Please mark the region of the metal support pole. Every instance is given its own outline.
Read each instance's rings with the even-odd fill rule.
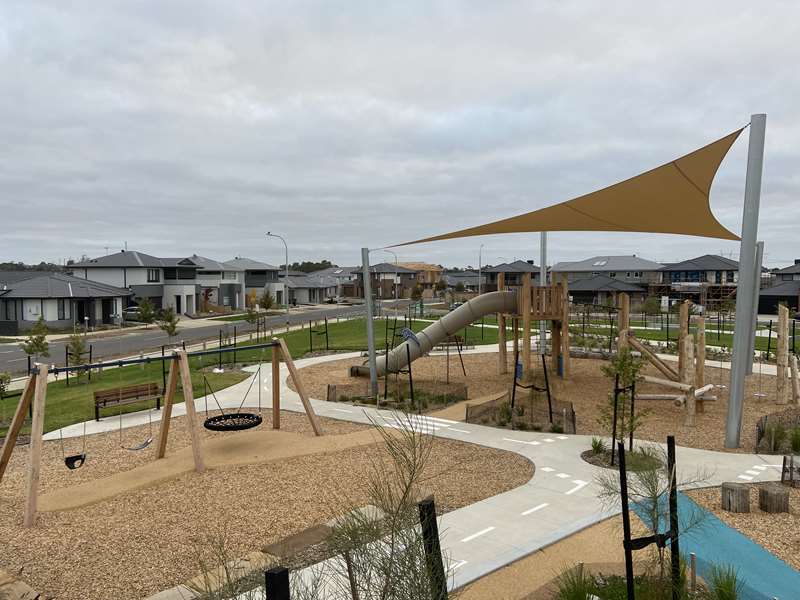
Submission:
[[[276,567],[265,571],[265,588],[266,600],[290,600],[290,589],[289,570],[283,567]]]
[[[424,547],[432,600],[447,600],[448,596],[446,575],[442,558],[434,499],[430,497],[418,503]]]
[[[766,114],[755,114],[751,116],[740,251],[738,288],[747,291],[754,289],[755,263],[764,150]],[[749,348],[749,332],[754,326],[753,320],[754,310],[752,293],[737,294],[736,303],[736,321],[733,344],[733,353],[730,377],[729,400],[726,424],[725,448],[737,448],[740,444],[745,378],[747,370],[747,362],[752,361],[752,357],[747,355]]]
[[[634,579],[631,540],[631,531],[628,494],[627,485],[627,475],[625,457],[625,447],[624,442],[619,442],[618,446],[619,458],[619,469],[620,491],[622,508],[623,530],[623,543],[625,559],[627,600],[635,600]]]
[[[547,232],[540,232],[540,286],[547,286]],[[546,351],[547,322],[543,320],[539,322],[539,336],[540,352],[543,356]]]
[[[759,240],[756,245],[756,254],[754,279],[753,320],[753,327],[749,331],[749,347],[748,356],[752,358],[747,361],[746,374],[751,376],[753,372],[753,358],[755,350],[755,340],[758,323],[758,308],[760,293],[760,283],[763,258],[764,242]]]
[[[619,374],[615,375],[614,392],[613,417],[612,424],[612,434],[611,457],[610,465],[614,467],[615,459],[615,446],[617,443],[616,433],[617,435],[617,417],[619,389]],[[624,441],[621,443],[624,448]]]
[[[672,585],[672,596],[673,600],[678,600],[679,597],[681,576],[680,569],[679,534],[679,526],[677,496],[677,483],[675,459],[675,440],[674,436],[667,436],[668,466],[668,475],[670,479],[669,496],[670,542]]]
[[[369,266],[369,248],[361,248],[362,260],[363,286],[365,299],[366,311],[368,347],[368,358],[370,374],[370,396],[374,398],[378,397],[378,388],[376,354],[373,321],[373,315],[374,311]]]

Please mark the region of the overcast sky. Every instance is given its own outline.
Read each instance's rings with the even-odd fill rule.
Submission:
[[[766,265],[782,266],[799,257],[800,59],[800,4],[793,2],[581,2],[354,2],[61,1],[2,0],[0,14],[0,259],[33,262],[100,255],[123,246],[159,256],[203,255],[224,260],[239,254],[280,264],[284,247],[263,234],[269,229],[287,237],[291,261],[327,258],[342,265],[358,263],[361,246],[377,247],[441,233],[536,209],[597,189],[677,157],[745,125],[753,112],[767,112],[767,140],[759,238],[766,241]],[[633,254],[660,261],[683,259],[710,252],[738,258],[738,243],[667,235],[552,233],[549,245],[551,262],[605,254]],[[399,260],[425,260],[446,265],[477,265],[480,243],[485,264],[538,256],[538,233],[439,242],[399,249]],[[747,141],[746,131],[723,163],[711,192],[712,209],[727,228],[740,230]],[[381,251],[372,262],[394,260]]]

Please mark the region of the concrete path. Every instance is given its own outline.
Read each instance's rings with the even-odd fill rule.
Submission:
[[[438,437],[463,441],[514,452],[526,457],[537,465],[534,477],[525,485],[446,514],[441,518],[440,527],[443,551],[448,555],[452,587],[460,587],[500,567],[555,542],[618,512],[619,507],[605,507],[598,501],[595,477],[604,470],[584,462],[579,454],[590,447],[591,436],[569,435],[511,431],[428,416],[411,416],[413,426]],[[705,485],[718,485],[725,481],[760,481],[780,479],[780,468],[774,456],[725,453],[679,447],[677,451],[678,477],[683,481],[695,478],[699,466],[706,472]],[[387,427],[404,427],[396,414],[389,411],[312,400],[314,410],[322,416],[362,423],[376,422]],[[216,393],[221,405],[228,408],[238,407],[249,384],[249,379]],[[282,409],[303,412],[299,396],[286,385],[288,370],[281,364],[281,384]],[[98,422],[87,422],[87,433],[110,431],[119,427],[119,418],[111,417]],[[329,361],[357,357],[361,353],[349,353],[295,361],[298,368]],[[123,415],[123,427],[146,424],[149,416],[146,412]],[[63,428],[65,438],[82,434],[82,423]],[[270,369],[262,369],[262,383],[265,391],[271,390]],[[257,407],[257,394],[252,393],[244,405]],[[262,409],[270,405],[271,393],[262,393]],[[177,404],[172,412],[176,416],[186,414],[183,404]],[[49,440],[58,439],[59,431],[52,431],[44,437]],[[203,411],[205,400],[195,399],[196,409]],[[154,420],[160,419],[160,412],[149,411]],[[484,347],[469,352],[489,351]]]

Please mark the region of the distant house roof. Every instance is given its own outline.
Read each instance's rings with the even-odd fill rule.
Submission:
[[[310,275],[330,276],[339,277],[344,277],[351,276],[355,273],[360,271],[362,267],[345,267],[334,266],[312,272]]]
[[[800,262],[796,262],[792,265],[775,271],[780,274],[793,274],[800,273]]]
[[[718,255],[704,255],[702,256],[676,263],[664,264],[661,270],[666,271],[717,271],[738,270],[738,262]]]
[[[398,262],[397,264],[400,266],[415,272],[424,271],[434,271],[438,272],[444,270],[441,266],[434,264],[422,262]]]
[[[398,263],[380,263],[375,265],[370,266],[370,273],[387,273],[410,274],[415,274],[419,270],[407,268]]]
[[[281,269],[279,267],[266,263],[244,257],[236,257],[233,259],[223,263],[226,267],[232,270],[249,271],[276,271]]]
[[[501,273],[499,272],[508,273],[537,273],[541,270],[536,265],[523,260],[517,260],[510,263],[504,263],[484,269],[483,272],[494,273]]]
[[[161,258],[160,260],[163,267],[197,267],[197,265],[192,259],[188,258]]]
[[[120,268],[125,267],[141,267],[158,268],[164,266],[161,259],[141,252],[123,250],[119,252],[73,264],[71,267],[85,268],[98,267]]]
[[[550,269],[555,272],[616,272],[639,271],[656,271],[662,269],[663,265],[659,263],[651,261],[632,255],[619,255],[615,256],[597,256],[579,261],[557,263]]]
[[[326,276],[321,276],[310,274],[306,275],[292,276],[286,279],[287,287],[291,289],[318,289],[337,288],[337,282],[334,277]]]
[[[644,287],[622,281],[603,275],[598,275],[586,279],[582,279],[569,283],[569,292],[577,291],[594,292],[607,291],[637,293],[641,293],[645,291]]]
[[[104,298],[130,296],[132,291],[60,273],[40,272],[25,272],[28,276],[24,276],[17,272],[0,272],[0,298]]]
[[[477,286],[479,280],[477,271],[453,271],[451,272],[445,272],[442,276],[442,278],[448,286],[456,286],[460,283],[466,286]],[[485,274],[481,274],[481,278],[485,283],[486,279]]]
[[[202,271],[222,271],[226,270],[231,271],[243,270],[232,266],[227,266],[222,263],[209,258],[203,257],[195,254],[189,257],[198,267]]]
[[[800,280],[797,281],[793,280],[789,280],[785,281],[782,281],[771,287],[761,289],[759,293],[760,296],[782,297],[797,297],[800,293]]]

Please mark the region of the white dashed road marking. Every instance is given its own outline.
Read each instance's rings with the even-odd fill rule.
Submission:
[[[464,430],[454,428],[450,428],[447,430],[451,431],[465,434],[469,434],[472,432]]]
[[[754,476],[758,476],[760,474],[759,471],[752,470],[749,470],[745,471],[746,474]]]
[[[541,467],[541,469],[539,470],[546,472],[552,472],[556,469],[549,467]]]
[[[568,436],[563,436],[564,435],[560,436],[557,436],[557,439],[561,440],[565,440],[568,439]]]
[[[493,525],[482,530],[464,538],[460,541],[463,543],[471,541],[495,529]]]
[[[467,560],[462,560],[449,566],[447,570],[448,573],[456,570],[467,564]]]
[[[546,503],[542,503],[542,504],[536,506],[521,513],[521,516],[526,516],[544,508],[548,506],[550,504]]]
[[[745,475],[738,475],[738,478],[745,480],[750,481],[754,478],[753,477]]]
[[[555,442],[555,440],[551,438],[546,438],[542,441],[549,443],[551,443]]]
[[[555,476],[562,479],[566,479],[570,477],[570,475],[565,473],[559,473]]]
[[[584,481],[576,479],[577,480],[573,480],[573,483],[576,484],[575,487],[565,492],[565,495],[570,495],[576,492],[584,487],[588,485],[589,482]]]
[[[752,468],[759,471],[763,471],[766,470],[767,467],[763,465],[756,465],[752,467]]]
[[[531,445],[540,445],[540,442],[536,441],[528,441],[509,438],[508,438],[503,437],[503,441],[505,441],[524,444]]]
[[[354,412],[352,410],[337,408],[333,408],[332,410],[345,413],[350,413]]]

